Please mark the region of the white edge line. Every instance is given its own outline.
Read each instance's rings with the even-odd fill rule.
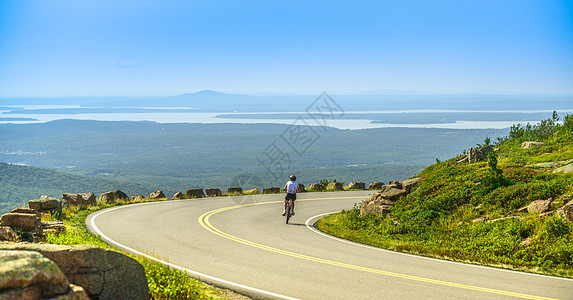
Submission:
[[[194,275],[200,278],[204,278],[243,289],[262,294],[284,299],[295,300],[299,299],[267,291],[229,281],[205,274],[185,268],[151,256],[129,247],[111,239],[100,230],[95,223],[95,219],[100,215],[118,209],[130,206],[155,203],[162,203],[160,202],[147,202],[145,203],[141,203],[129,205],[121,206],[100,211],[91,217],[90,224],[93,230],[97,232],[98,235],[106,241],[135,254],[144,257],[171,267]]]
[[[379,251],[400,255],[419,258],[429,260],[445,263],[455,264],[498,271],[501,271],[515,273],[522,275],[536,276],[541,277],[552,279],[559,279],[569,281],[573,281],[573,279],[566,278],[532,273],[522,272],[518,271],[499,268],[470,264],[434,258],[400,252],[385,249],[363,244],[358,243],[347,240],[326,234],[314,228],[314,225],[310,225],[311,220],[327,215],[339,212],[341,211],[334,211],[313,216],[309,218],[305,221],[306,228],[307,228],[315,233],[330,239],[345,243],[356,246]]]

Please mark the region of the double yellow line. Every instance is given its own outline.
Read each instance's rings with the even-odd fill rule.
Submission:
[[[269,204],[284,202],[283,201],[274,201],[231,206],[218,209],[207,212],[201,215],[198,220],[202,227],[217,235],[236,242],[261,249],[301,259],[344,268],[372,273],[398,278],[439,285],[477,291],[501,295],[516,297],[526,299],[554,299],[550,298],[537,296],[518,293],[487,288],[456,283],[397,273],[358,266],[329,260],[288,251],[264,245],[250,241],[231,235],[220,230],[213,226],[210,222],[210,218],[214,215],[222,212],[244,207]],[[343,199],[364,198],[362,197],[337,197],[335,198],[321,198],[298,200],[296,201],[307,201],[324,200]]]

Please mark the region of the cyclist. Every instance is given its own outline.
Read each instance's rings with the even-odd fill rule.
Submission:
[[[281,215],[285,216],[286,214],[286,208],[288,199],[292,199],[292,213],[293,217],[295,215],[294,208],[294,203],[296,199],[296,193],[300,191],[298,183],[296,181],[296,177],[295,175],[291,175],[289,179],[290,179],[285,185],[283,189],[283,190],[287,192],[284,203],[283,210],[283,214]]]

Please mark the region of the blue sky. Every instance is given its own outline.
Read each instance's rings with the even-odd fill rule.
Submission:
[[[201,1],[158,1],[54,0],[48,1],[0,0],[0,96],[173,95],[206,89],[244,93],[348,93],[384,89],[431,92],[456,92],[573,93],[573,1],[529,0],[479,1]]]

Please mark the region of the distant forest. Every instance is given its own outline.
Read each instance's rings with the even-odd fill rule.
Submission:
[[[155,189],[141,184],[116,181],[112,180],[74,175],[41,168],[12,165],[4,163],[0,163],[0,215],[16,207],[27,207],[27,201],[31,199],[36,199],[43,195],[54,197],[61,198],[63,193],[92,192],[101,193],[117,189],[120,189],[132,195],[139,193],[148,193]]]
[[[401,180],[412,176],[437,159],[447,159],[484,140],[486,136],[493,138],[507,134],[507,130],[470,130],[389,128],[358,130],[342,130],[330,128],[265,124],[161,124],[153,122],[110,122],[61,120],[42,124],[0,124],[0,162],[53,169],[64,173],[55,173],[36,169],[18,169],[14,166],[3,164],[0,198],[1,203],[22,201],[51,193],[56,196],[62,192],[100,192],[123,187],[128,194],[146,194],[155,189],[162,189],[168,195],[191,188],[227,187],[238,184],[259,187],[283,185],[290,173],[296,173],[302,183],[313,183],[325,179],[336,179],[340,181],[376,181]],[[259,179],[257,183],[241,182],[239,175],[244,173],[255,174]],[[31,175],[12,177],[22,179],[6,180],[15,172],[45,173],[38,178]],[[63,179],[66,174],[89,176]]]

